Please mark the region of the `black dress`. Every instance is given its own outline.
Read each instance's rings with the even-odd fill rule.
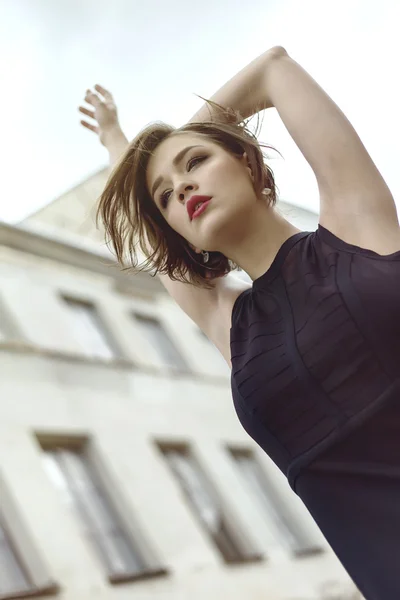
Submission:
[[[291,487],[304,503],[344,567],[367,600],[400,600],[400,251],[386,256],[346,243],[319,224],[317,231],[297,233],[284,242],[267,272],[253,282],[253,286],[238,297],[233,308],[231,333],[232,389],[235,408],[245,430],[267,453],[287,477]]]

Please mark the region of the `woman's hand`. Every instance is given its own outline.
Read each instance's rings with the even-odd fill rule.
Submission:
[[[94,87],[97,93],[90,90],[86,90],[86,94],[84,100],[93,107],[93,111],[79,105],[79,111],[94,120],[95,124],[85,120],[79,121],[83,126],[92,131],[99,136],[100,142],[107,147],[108,143],[108,138],[121,130],[118,119],[117,108],[111,93],[97,83]]]
[[[109,153],[111,165],[115,164],[119,158],[124,152],[128,146],[128,141],[121,128],[119,123],[116,105],[111,93],[100,85],[96,84],[95,89],[97,93],[93,92],[89,89],[86,92],[85,101],[93,107],[93,111],[79,105],[79,111],[94,120],[95,124],[85,120],[80,121],[83,126],[92,131],[99,136],[100,141],[107,149]]]

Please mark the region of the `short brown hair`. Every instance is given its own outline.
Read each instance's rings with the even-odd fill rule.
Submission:
[[[179,128],[160,122],[153,123],[143,129],[131,143],[112,171],[105,188],[101,196],[97,212],[97,220],[101,220],[105,228],[107,239],[107,244],[111,245],[120,264],[126,269],[137,269],[138,265],[137,247],[147,259],[137,270],[148,272],[153,275],[160,273],[168,275],[172,280],[185,282],[210,289],[210,281],[215,278],[224,276],[232,270],[239,269],[238,265],[219,252],[215,251],[209,252],[209,259],[206,265],[202,265],[202,259],[189,245],[183,237],[171,228],[152,199],[146,183],[146,171],[150,156],[161,142],[172,135],[187,132],[205,135],[213,142],[239,158],[245,151],[254,177],[254,190],[259,195],[265,187],[271,190],[266,199],[272,206],[276,204],[276,187],[273,173],[270,167],[265,164],[261,146],[272,149],[274,148],[258,142],[256,133],[252,133],[247,127],[248,122],[232,109],[225,109],[210,101],[206,101],[218,109],[208,122],[190,122]]]

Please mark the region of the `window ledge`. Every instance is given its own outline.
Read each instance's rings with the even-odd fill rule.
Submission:
[[[305,559],[309,557],[313,557],[320,554],[324,554],[325,553],[325,549],[321,546],[317,546],[309,548],[300,550],[295,550],[293,553],[293,557],[296,559]]]
[[[226,566],[234,566],[247,565],[250,563],[259,563],[264,562],[268,559],[265,555],[261,554],[253,554],[248,556],[242,557],[238,557],[237,559],[225,560],[224,562]]]
[[[169,575],[170,574],[168,570],[164,568],[159,568],[157,569],[147,570],[139,573],[123,574],[119,574],[109,575],[108,579],[110,583],[115,584],[120,584],[127,583],[149,579],[157,577]]]
[[[59,593],[61,588],[57,583],[53,582],[49,582],[47,586],[26,591],[15,592],[4,594],[0,594],[0,600],[15,600],[20,599],[54,595]]]
[[[36,345],[23,340],[15,340],[9,339],[0,341],[0,350],[3,350],[25,354],[32,354],[59,359],[70,360],[76,362],[102,365],[106,367],[123,367],[131,369],[135,367],[134,363],[130,360],[122,357],[108,358],[103,358],[99,356],[90,356],[83,353],[71,352]]]
[[[161,367],[142,365],[135,363],[131,360],[122,357],[112,358],[111,359],[85,355],[84,353],[78,353],[59,350],[42,346],[38,346],[22,340],[0,340],[0,352],[5,351],[23,354],[29,354],[90,365],[99,365],[108,368],[120,368],[163,378],[190,379],[205,381],[205,375],[188,369],[183,369],[176,367]],[[214,375],[211,374],[207,376],[206,383],[226,384],[229,380],[229,372],[228,374]]]

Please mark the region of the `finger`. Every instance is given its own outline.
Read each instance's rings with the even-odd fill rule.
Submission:
[[[95,117],[95,115],[94,111],[89,110],[84,107],[80,106],[79,107],[79,111],[88,116],[94,119]]]
[[[103,95],[104,98],[108,101],[113,101],[113,97],[111,93],[105,88],[99,84],[97,84],[93,87],[95,87],[96,91]]]
[[[81,120],[80,123],[86,128],[92,131],[97,134],[99,134],[99,128],[96,126],[89,123],[85,121]]]
[[[97,95],[93,93],[88,90],[85,97],[85,101],[87,102],[96,108],[101,105],[101,101]]]

